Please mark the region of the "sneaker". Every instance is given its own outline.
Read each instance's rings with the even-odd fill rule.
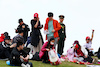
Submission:
[[[94,58],[92,63],[94,64],[98,64],[98,58]]]
[[[85,64],[87,65],[91,65],[93,63],[86,62]]]
[[[86,64],[83,62],[79,62],[79,64]]]
[[[22,67],[26,67],[28,66],[22,63],[21,66]]]
[[[74,60],[73,62],[75,63],[78,62]]]

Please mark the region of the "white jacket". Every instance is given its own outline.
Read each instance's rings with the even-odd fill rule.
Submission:
[[[81,51],[85,54],[83,55],[87,55],[88,57],[88,53],[86,49],[84,48],[86,47],[81,46]]]

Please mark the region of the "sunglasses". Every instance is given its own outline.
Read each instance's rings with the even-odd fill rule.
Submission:
[[[47,16],[50,17],[54,17],[52,16]]]
[[[38,17],[33,17],[36,18]]]
[[[91,39],[86,39],[89,40]]]

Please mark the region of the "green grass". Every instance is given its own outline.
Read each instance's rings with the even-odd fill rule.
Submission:
[[[40,61],[36,61],[30,60],[31,63],[32,61],[33,67],[87,67],[84,65],[82,65],[69,62],[62,62],[62,64],[56,66],[50,65],[52,64],[47,64],[43,63]],[[10,67],[12,66],[8,66],[6,63],[6,61],[0,60],[0,67]]]

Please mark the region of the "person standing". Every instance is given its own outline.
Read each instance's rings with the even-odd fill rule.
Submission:
[[[94,58],[94,59],[90,56],[88,54],[87,49],[86,51],[85,47],[81,46],[79,43],[79,41],[74,41],[73,48],[74,46],[74,50],[76,53],[77,54],[76,57],[73,58],[79,61],[85,61],[90,63],[91,65],[91,63],[96,64],[98,64],[98,58]]]
[[[66,38],[66,27],[64,23],[63,24],[64,17],[65,16],[61,15],[59,17],[61,28],[58,32],[59,36],[58,47],[58,52],[61,56],[62,55],[64,46],[64,42]]]
[[[42,35],[40,31],[41,28],[42,30],[43,26],[44,25],[41,25],[39,20],[38,13],[35,13],[34,15],[34,19],[31,20],[31,26],[32,30],[31,39],[31,45],[33,45],[33,56],[36,52],[40,52],[41,49],[44,42],[43,41]]]
[[[53,19],[53,13],[51,12],[48,13],[48,18],[46,19],[45,28],[44,26],[44,31],[48,32],[48,34],[46,34],[46,40],[48,40],[53,37],[55,38],[54,48],[55,46],[56,48],[56,43],[57,45],[59,35],[58,34],[58,30],[62,29],[61,28],[61,25],[59,24],[57,20]]]
[[[30,31],[30,29],[28,25],[23,22],[23,19],[19,19],[18,23],[19,21],[19,26],[17,28],[16,32],[17,34],[19,29],[23,29],[24,30],[23,34],[24,33],[23,35],[24,39],[24,45],[26,43],[28,35],[28,31]]]

